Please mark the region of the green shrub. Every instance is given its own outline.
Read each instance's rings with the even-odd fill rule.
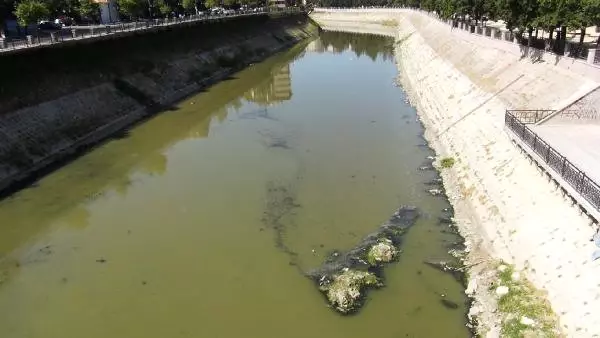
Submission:
[[[453,167],[453,166],[455,163],[455,159],[451,157],[446,157],[441,160],[440,163],[441,168],[447,169]]]

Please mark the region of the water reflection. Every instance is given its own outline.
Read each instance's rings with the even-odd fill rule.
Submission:
[[[374,36],[367,34],[351,34],[333,31],[323,31],[319,39],[312,42],[306,50],[319,53],[332,52],[338,54],[347,51],[351,51],[358,57],[365,55],[375,62],[379,56],[384,61],[388,61],[393,60],[393,42],[390,38]]]
[[[290,69],[290,65],[287,64],[282,67],[273,71],[269,78],[260,85],[251,89],[244,94],[244,98],[249,101],[254,102],[261,106],[267,106],[277,104],[291,99],[292,95],[292,91]]]

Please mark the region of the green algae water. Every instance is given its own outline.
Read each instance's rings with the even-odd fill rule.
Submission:
[[[259,63],[192,97],[93,150],[27,188],[0,202],[0,338],[208,337],[233,338],[325,337],[329,338],[466,337],[464,289],[454,278],[422,263],[427,259],[449,259],[448,249],[460,239],[438,220],[449,205],[443,197],[429,195],[427,182],[436,178],[436,172],[418,170],[433,153],[426,147],[415,110],[406,103],[402,90],[394,85],[396,72],[391,52],[391,40],[373,36],[324,32],[320,38]],[[348,250],[380,225],[401,205],[417,205],[422,215],[405,237],[399,261],[385,268],[386,287],[370,291],[361,312],[343,317],[327,306],[327,301],[304,272],[318,267],[332,250]]]

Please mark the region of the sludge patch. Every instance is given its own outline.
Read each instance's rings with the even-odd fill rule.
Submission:
[[[382,224],[377,230],[366,237],[354,248],[346,252],[333,251],[323,265],[307,274],[315,283],[319,289],[325,296],[331,308],[342,314],[351,314],[356,312],[364,305],[366,294],[369,289],[385,286],[383,271],[385,265],[397,260],[401,252],[400,248],[404,234],[416,221],[419,215],[416,207],[403,206],[396,211],[389,220]]]

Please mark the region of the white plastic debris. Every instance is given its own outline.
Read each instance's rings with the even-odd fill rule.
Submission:
[[[522,324],[528,326],[533,326],[535,325],[535,321],[532,319],[528,317],[524,316],[522,316],[520,322]]]
[[[517,281],[520,280],[520,276],[521,277],[519,272],[514,272],[511,274],[511,278],[513,281]]]
[[[501,297],[509,293],[509,288],[506,286],[500,286],[496,288],[496,294]]]

